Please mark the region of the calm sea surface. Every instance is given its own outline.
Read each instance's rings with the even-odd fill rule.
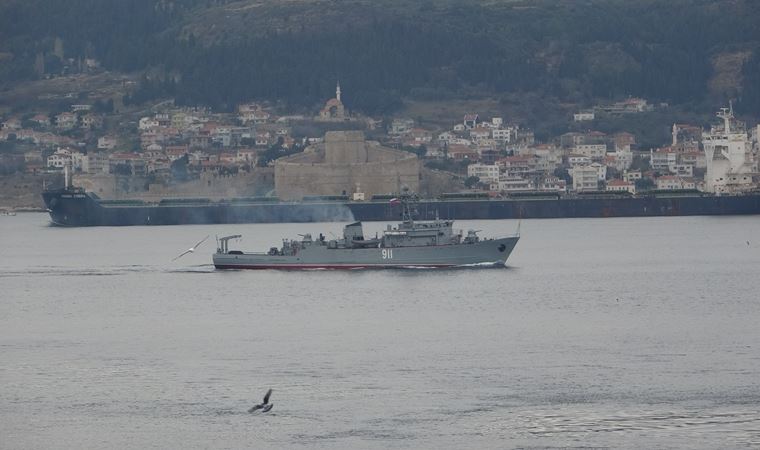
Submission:
[[[54,229],[42,213],[0,218],[0,447],[9,449],[154,448],[491,448],[602,447],[625,448],[760,448],[760,217],[700,217],[522,221],[522,237],[505,269],[366,271],[215,271],[210,264],[214,235],[242,233],[245,238],[236,248],[262,251],[297,233],[340,232],[341,224],[286,224]],[[484,236],[513,233],[516,221],[462,221],[454,225],[482,230]],[[274,410],[257,416],[246,412],[271,387]],[[198,251],[172,263],[170,259],[208,234],[212,236]],[[369,235],[384,224],[368,223]]]

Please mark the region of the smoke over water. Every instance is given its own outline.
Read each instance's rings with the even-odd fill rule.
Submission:
[[[86,218],[82,222],[91,225],[117,226],[122,225],[174,225],[197,224],[252,223],[350,222],[355,220],[354,215],[346,204],[336,203],[276,203],[246,204],[224,203],[222,204],[202,205],[160,206],[145,208],[105,207],[101,205],[96,215]]]
[[[295,222],[299,223],[306,222],[349,222],[354,221],[354,215],[347,205],[338,203],[282,203],[280,204],[269,204],[240,207],[230,207],[225,215],[227,220],[221,217],[219,223],[284,223]]]

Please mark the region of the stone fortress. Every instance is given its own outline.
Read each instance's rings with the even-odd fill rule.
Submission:
[[[361,193],[368,201],[372,195],[399,192],[404,185],[416,193],[420,188],[420,162],[415,154],[381,146],[378,142],[365,140],[363,131],[334,131],[326,133],[324,142],[310,146],[304,152],[276,160],[274,177],[276,195],[283,200],[299,200],[306,196],[351,195]]]

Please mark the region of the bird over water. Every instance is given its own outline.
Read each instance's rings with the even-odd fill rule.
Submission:
[[[269,403],[269,399],[272,393],[272,389],[269,389],[266,393],[263,399],[262,403],[255,405],[248,410],[249,413],[252,413],[258,410],[262,410],[262,412],[267,412],[271,410],[274,404]]]
[[[201,245],[204,241],[208,239],[209,235],[205,237],[195,245],[179,255],[172,259],[172,261],[175,261],[185,255],[189,253],[191,253],[195,252],[196,248]]]

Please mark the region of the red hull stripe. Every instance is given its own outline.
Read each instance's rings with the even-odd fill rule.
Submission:
[[[420,267],[425,268],[438,268],[453,267],[456,265],[450,264],[407,264],[385,265],[355,265],[347,264],[343,265],[337,264],[326,265],[314,264],[270,265],[239,265],[215,265],[216,269],[257,269],[261,270],[266,269],[347,269],[355,269],[376,268],[380,269],[389,268]]]

